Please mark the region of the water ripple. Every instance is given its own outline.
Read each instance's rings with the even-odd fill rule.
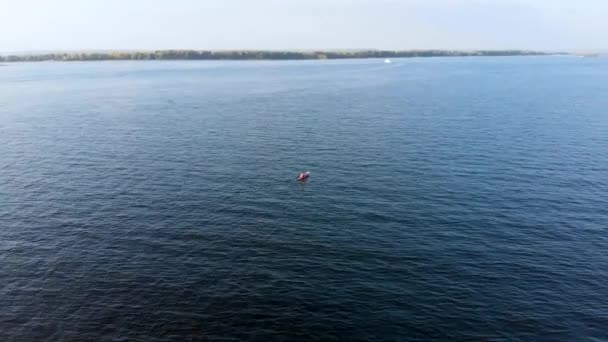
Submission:
[[[232,63],[201,62],[95,63],[11,65],[0,70],[0,232],[0,341],[110,340],[114,341],[265,340],[608,340],[608,239],[605,234],[608,217],[607,97],[606,62],[552,57],[520,58],[396,60],[389,68],[372,61]],[[305,168],[313,171],[308,183],[295,182],[295,174]]]

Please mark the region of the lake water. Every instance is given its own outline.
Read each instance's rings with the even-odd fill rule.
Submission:
[[[542,57],[394,59],[390,65],[380,60],[217,62],[93,62],[6,64],[0,67],[0,341],[87,340],[139,341],[236,340],[585,340],[608,340],[608,60],[564,57]],[[302,169],[313,172],[305,184],[294,179]]]

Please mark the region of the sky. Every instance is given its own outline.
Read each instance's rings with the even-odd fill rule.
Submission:
[[[239,49],[427,49],[522,49],[570,51],[575,50],[606,50],[608,29],[608,0],[170,0],[0,0],[0,52],[68,50]]]

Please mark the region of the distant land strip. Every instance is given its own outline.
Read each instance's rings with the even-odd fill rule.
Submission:
[[[268,51],[242,50],[222,51],[200,50],[158,50],[156,51],[125,51],[103,52],[76,52],[54,53],[40,53],[0,55],[0,62],[25,62],[48,61],[93,61],[116,60],[300,60],[323,59],[349,59],[372,58],[400,58],[423,57],[452,57],[475,56],[522,56],[559,54],[546,52],[517,50],[489,50],[467,51],[437,50],[407,50],[403,51],[377,50],[331,51]]]

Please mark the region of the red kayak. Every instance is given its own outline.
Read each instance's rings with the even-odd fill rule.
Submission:
[[[304,172],[302,172],[298,175],[297,180],[300,181],[304,181],[308,179],[310,175],[310,172],[308,171]]]

